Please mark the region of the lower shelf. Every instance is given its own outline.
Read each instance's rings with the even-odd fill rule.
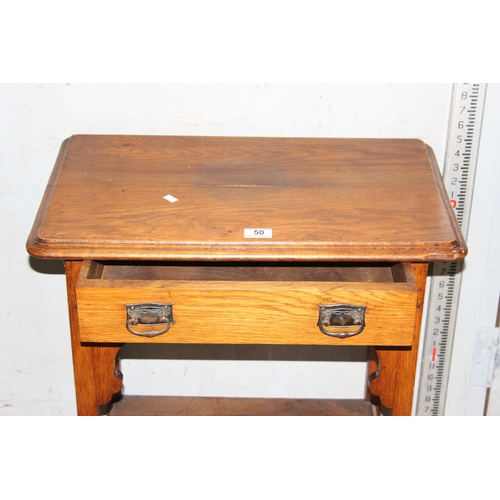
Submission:
[[[364,400],[339,400],[305,399],[253,398],[188,397],[154,396],[122,396],[119,400],[114,402],[109,414],[113,416],[127,416],[131,415],[144,416],[262,416],[375,416],[374,406]]]

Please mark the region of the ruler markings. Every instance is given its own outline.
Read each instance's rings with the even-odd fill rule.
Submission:
[[[416,411],[416,415],[443,415],[451,360],[452,348],[461,280],[461,272],[463,264],[460,260],[446,263],[434,263],[429,289],[429,301],[425,334],[421,357],[421,369]],[[484,106],[487,84],[463,84],[455,84],[450,124],[450,128],[443,178],[450,197],[450,202],[458,222],[465,237],[467,236],[480,136],[480,128]],[[457,193],[453,186],[458,186]]]

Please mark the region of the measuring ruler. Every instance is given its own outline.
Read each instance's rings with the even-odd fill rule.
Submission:
[[[448,382],[461,281],[462,260],[458,261],[434,263],[432,268],[424,343],[422,349],[420,379],[417,402],[416,415],[428,415],[437,416],[444,415],[444,411]],[[457,83],[454,87],[448,142],[443,177],[450,201],[459,225],[465,238],[467,237],[473,194],[474,179],[476,173],[481,127],[487,84],[481,83]]]

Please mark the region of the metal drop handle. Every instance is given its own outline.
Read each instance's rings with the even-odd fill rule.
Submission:
[[[166,333],[174,322],[172,310],[172,304],[154,303],[140,303],[136,304],[125,304],[127,314],[126,327],[129,332],[135,335],[151,338]],[[144,327],[150,327],[145,330]]]
[[[329,336],[344,339],[360,334],[363,330],[365,326],[365,316],[366,306],[343,304],[335,304],[333,305],[319,305],[319,317],[317,325],[322,333]]]

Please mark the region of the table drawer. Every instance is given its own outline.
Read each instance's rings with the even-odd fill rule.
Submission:
[[[346,264],[238,265],[234,263],[196,265],[150,262],[108,262],[84,261],[77,285],[77,297],[81,342],[152,343],[346,345],[411,346],[416,317],[417,291],[410,263]],[[320,314],[320,306],[341,306],[334,312],[327,308]]]

